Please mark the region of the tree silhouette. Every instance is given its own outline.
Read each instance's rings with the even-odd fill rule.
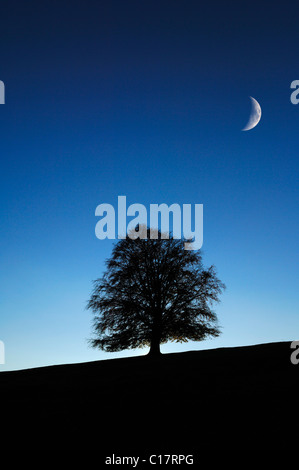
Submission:
[[[226,286],[216,277],[214,266],[204,270],[200,251],[184,250],[184,240],[174,239],[170,234],[168,240],[160,231],[156,231],[156,239],[150,239],[150,231],[146,227],[147,239],[142,238],[132,239],[128,236],[115,244],[111,257],[106,261],[107,269],[102,278],[94,280],[94,289],[86,307],[94,312],[94,325],[95,338],[90,340],[92,346],[111,352],[146,346],[150,346],[149,355],[156,356],[160,354],[160,344],[169,341],[200,341],[210,336],[215,337],[221,333],[217,325],[217,316],[211,309],[212,304],[219,301],[219,295]]]

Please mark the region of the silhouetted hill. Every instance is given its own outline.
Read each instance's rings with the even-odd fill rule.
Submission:
[[[92,448],[100,455],[117,454],[122,455],[137,455],[143,453],[199,453],[205,449],[267,449],[290,448],[297,443],[297,431],[295,426],[298,421],[297,398],[299,379],[299,367],[290,363],[290,341],[244,347],[226,348],[163,355],[159,361],[144,356],[67,365],[63,365],[0,373],[2,448],[59,448],[63,449]]]

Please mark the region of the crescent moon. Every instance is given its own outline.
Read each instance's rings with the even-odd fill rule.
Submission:
[[[253,129],[259,122],[260,121],[262,112],[261,113],[261,108],[258,102],[254,98],[250,96],[251,101],[252,105],[251,112],[248,122],[244,128],[241,130],[246,131]]]

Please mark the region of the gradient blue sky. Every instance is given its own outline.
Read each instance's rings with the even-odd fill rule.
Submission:
[[[6,361],[0,371],[54,364],[86,361],[145,353],[143,349],[112,354],[90,349],[86,341],[91,335],[91,313],[85,310],[94,279],[102,275],[106,258],[110,255],[113,241],[99,241],[95,236],[95,207],[101,203],[117,204],[117,195],[126,195],[128,204],[139,202],[149,207],[150,203],[202,203],[204,207],[204,232],[203,259],[205,265],[215,264],[220,278],[226,283],[227,289],[216,309],[223,332],[219,338],[200,343],[168,344],[161,348],[167,352],[298,339],[299,323],[298,294],[298,185],[299,107],[290,103],[290,82],[299,78],[298,57],[298,2],[248,2],[150,1],[14,1],[3,0],[1,4],[0,29],[0,78],[6,85],[6,104],[0,106],[1,208],[0,340],[5,342]],[[262,120],[254,130],[242,132],[250,113],[249,95],[255,97],[262,106]]]

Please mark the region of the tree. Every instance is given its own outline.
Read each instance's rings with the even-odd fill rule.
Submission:
[[[199,341],[209,337],[216,337],[221,333],[217,325],[217,317],[211,308],[212,304],[219,301],[219,295],[226,286],[217,278],[214,266],[204,270],[200,251],[184,250],[184,240],[174,239],[170,234],[168,239],[162,238],[166,235],[157,230],[156,239],[150,239],[150,231],[146,227],[147,239],[141,238],[133,239],[128,236],[117,242],[113,249],[112,256],[106,262],[107,269],[102,278],[94,280],[94,289],[86,307],[94,312],[94,325],[95,338],[90,341],[92,346],[110,352],[146,346],[150,346],[149,354],[157,357],[160,353],[160,344],[170,341],[182,342],[190,340]]]

